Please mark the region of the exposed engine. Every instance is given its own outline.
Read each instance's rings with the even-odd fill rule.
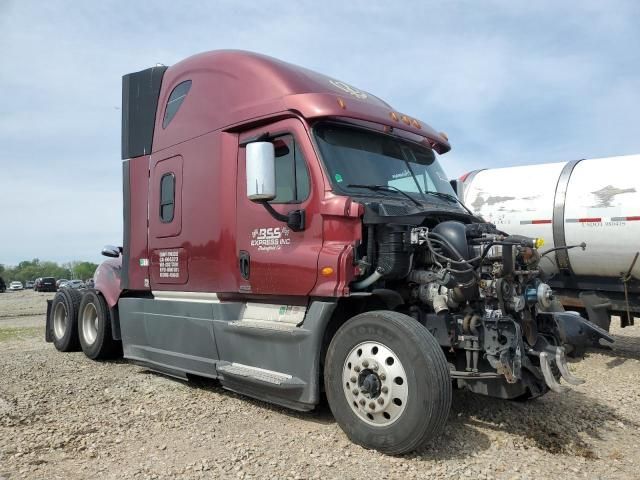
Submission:
[[[356,290],[372,289],[374,293],[401,296],[396,309],[411,316],[427,327],[445,349],[449,360],[452,378],[457,379],[459,385],[475,392],[504,398],[535,397],[549,390],[561,391],[560,378],[571,384],[583,383],[569,372],[566,360],[566,353],[580,353],[584,347],[602,338],[612,341],[607,333],[572,312],[565,312],[554,299],[552,289],[541,280],[538,265],[542,240],[503,233],[490,223],[465,223],[455,220],[438,221],[426,219],[419,225],[380,223],[368,225],[358,264],[363,274],[360,280],[351,286]]]

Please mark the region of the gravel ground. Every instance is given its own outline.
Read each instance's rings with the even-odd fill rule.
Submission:
[[[184,383],[158,375],[123,361],[95,363],[80,353],[61,354],[43,340],[45,300],[53,295],[28,292],[0,294],[0,479],[27,478],[252,478],[495,478],[499,479],[580,478],[638,478],[640,428],[640,325],[624,329],[612,327],[617,343],[613,351],[590,352],[583,362],[572,364],[573,371],[588,381],[562,395],[552,393],[530,403],[517,403],[480,397],[463,391],[455,391],[449,420],[443,435],[422,451],[400,457],[390,457],[352,445],[335,423],[326,405],[312,413],[301,414],[229,393],[210,381]]]

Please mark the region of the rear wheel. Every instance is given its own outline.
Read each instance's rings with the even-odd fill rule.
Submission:
[[[427,329],[410,317],[396,312],[386,311],[375,311],[358,315],[347,322],[335,333],[328,350],[325,365],[325,387],[330,407],[338,423],[351,440],[367,448],[371,448],[390,454],[402,454],[418,448],[438,435],[445,424],[450,407],[452,386],[447,363],[441,347]]]
[[[50,326],[54,345],[56,349],[63,352],[76,351],[79,349],[79,343],[77,331],[77,319],[80,296],[78,292],[73,291],[59,291],[54,297],[52,302]]]
[[[81,347],[86,356],[95,360],[109,358],[114,358],[120,354],[120,343],[112,339],[111,322],[109,309],[102,295],[92,290],[85,292],[80,303],[77,327]]]

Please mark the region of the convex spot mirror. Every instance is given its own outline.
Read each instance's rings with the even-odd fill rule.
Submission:
[[[120,256],[121,248],[110,245],[105,245],[107,246],[104,246],[101,252],[102,255],[108,257],[114,258],[118,258]]]
[[[275,153],[274,144],[270,142],[258,142],[250,143],[246,145],[246,168],[247,196],[250,201],[259,202],[271,201],[276,198],[275,167]]]

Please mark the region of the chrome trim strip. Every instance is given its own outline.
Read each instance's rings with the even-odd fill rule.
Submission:
[[[204,292],[195,292],[173,291],[152,291],[155,300],[166,301],[176,301],[202,303],[221,303],[216,293]]]

